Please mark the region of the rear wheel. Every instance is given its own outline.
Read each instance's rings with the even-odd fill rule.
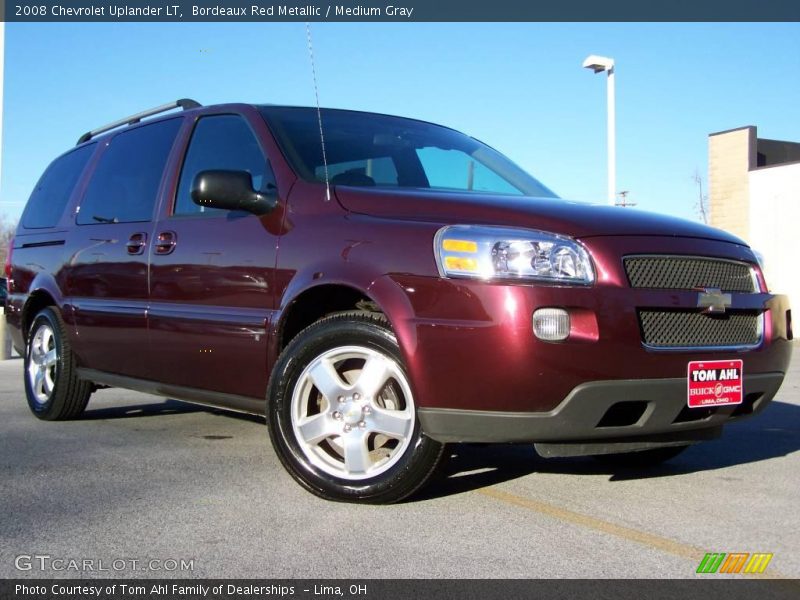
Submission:
[[[270,382],[268,416],[272,443],[283,464],[296,480],[313,493],[331,500],[388,503],[399,501],[414,492],[430,477],[442,456],[442,445],[427,437],[421,431],[411,386],[403,365],[396,340],[382,315],[370,313],[343,313],[322,319],[299,334],[282,353]]]
[[[77,418],[85,409],[92,391],[92,384],[79,379],[75,372],[74,358],[67,338],[64,324],[59,313],[49,306],[37,314],[28,333],[24,367],[25,392],[29,406],[34,415],[43,420],[63,420]]]
[[[635,452],[612,454],[596,455],[594,458],[608,465],[623,467],[646,467],[655,466],[672,459],[679,455],[690,446],[687,445],[656,448]]]

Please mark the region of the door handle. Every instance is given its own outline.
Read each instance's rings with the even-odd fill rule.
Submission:
[[[147,239],[147,233],[139,232],[131,235],[126,245],[128,254],[135,255],[139,255],[143,253]]]
[[[156,243],[155,244],[155,252],[159,255],[166,255],[171,253],[174,249],[177,243],[177,234],[172,231],[163,231],[158,234]]]

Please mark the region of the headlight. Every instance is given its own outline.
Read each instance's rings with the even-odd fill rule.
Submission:
[[[594,280],[594,271],[588,254],[581,244],[567,237],[541,231],[484,226],[456,225],[440,228],[435,237],[435,252],[440,274],[447,277],[462,277],[487,279],[525,279],[574,284],[591,284]]]
[[[753,274],[755,289],[764,292],[768,292],[768,287],[766,283],[766,263],[764,255],[760,252],[753,249],[753,253],[756,259],[761,275],[761,281],[755,273]],[[763,286],[761,283],[763,281]]]

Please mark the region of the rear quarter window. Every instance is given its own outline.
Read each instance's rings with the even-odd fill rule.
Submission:
[[[21,219],[23,228],[30,229],[49,228],[57,225],[64,211],[69,199],[97,144],[91,144],[74,150],[60,157],[51,163],[37,183],[29,199]]]

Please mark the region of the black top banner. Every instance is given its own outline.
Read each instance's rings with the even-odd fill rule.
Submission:
[[[6,0],[3,19],[8,22],[165,22],[169,21],[212,22],[287,22],[295,21],[332,22],[497,22],[524,21],[608,22],[671,21],[698,22],[800,21],[800,2],[793,0],[554,0],[547,1],[503,0],[400,0],[396,3],[368,0],[340,2],[314,1],[294,4],[260,0],[145,0],[60,0],[54,1]]]

